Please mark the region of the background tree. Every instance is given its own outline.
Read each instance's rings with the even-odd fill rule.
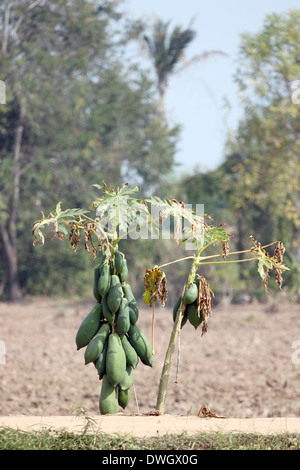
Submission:
[[[10,300],[19,300],[24,292],[43,294],[64,289],[55,280],[55,269],[49,252],[46,257],[40,253],[34,255],[31,250],[30,229],[33,212],[37,214],[43,206],[51,211],[58,196],[66,204],[81,205],[90,197],[93,183],[105,180],[117,184],[127,176],[140,182],[144,181],[148,191],[152,184],[159,184],[159,177],[172,169],[178,129],[170,129],[157,111],[154,96],[154,86],[135,64],[124,64],[127,43],[136,33],[136,22],[130,31],[130,22],[123,28],[117,26],[123,18],[114,1],[105,0],[101,1],[73,0],[69,2],[50,1],[4,2],[0,8],[1,51],[0,76],[7,88],[7,104],[0,107],[0,250],[2,255],[0,259],[1,291]],[[47,282],[41,285],[37,269],[31,269],[37,265],[47,272]],[[67,254],[60,268],[68,270]],[[60,250],[58,243],[53,250]]]
[[[186,29],[179,25],[174,26],[170,31],[170,21],[164,21],[160,19],[156,19],[153,24],[150,34],[143,34],[143,41],[156,74],[160,105],[162,112],[164,108],[165,95],[170,77],[174,74],[196,62],[205,60],[209,57],[216,55],[226,55],[224,52],[215,50],[207,51],[198,54],[187,60],[185,54],[186,50],[191,42],[196,38],[196,30],[192,29],[192,21]]]
[[[267,16],[261,30],[256,34],[242,34],[238,60],[239,66],[235,78],[240,88],[243,110],[243,115],[240,121],[234,138],[229,141],[226,149],[227,157],[215,172],[193,177],[194,185],[188,184],[186,189],[199,188],[193,196],[202,202],[207,197],[215,206],[210,214],[219,217],[220,213],[219,206],[230,211],[232,228],[228,230],[234,232],[236,248],[240,250],[249,247],[248,233],[254,232],[263,245],[268,238],[282,240],[287,250],[286,254],[290,265],[295,267],[287,275],[287,284],[299,294],[300,284],[298,264],[300,254],[299,250],[300,166],[300,125],[299,106],[292,102],[292,83],[300,74],[299,48],[300,40],[300,11],[296,10],[282,15],[275,14]],[[242,264],[239,272],[240,288],[249,278],[249,273]],[[209,182],[211,175],[215,176],[211,186]],[[253,285],[252,289],[255,294],[258,285]]]

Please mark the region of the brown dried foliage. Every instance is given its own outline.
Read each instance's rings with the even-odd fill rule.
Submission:
[[[210,288],[207,279],[202,276],[197,275],[198,281],[199,282],[197,302],[197,314],[199,318],[202,312],[203,317],[202,328],[202,335],[207,332],[208,326],[208,318],[211,316],[212,298],[214,295],[213,291]]]
[[[280,241],[279,241],[275,249],[274,254],[274,258],[280,263],[284,262],[283,261],[283,255],[285,252],[285,248],[282,242]],[[277,283],[280,289],[282,288],[283,277],[282,276],[283,270],[277,267],[275,267],[275,280]]]
[[[167,279],[163,271],[161,271],[157,268],[147,269],[144,276],[144,284],[145,290],[151,293],[151,295],[149,303],[149,307],[152,307],[153,303],[159,299],[161,306],[164,307],[166,302],[168,293],[167,288]]]

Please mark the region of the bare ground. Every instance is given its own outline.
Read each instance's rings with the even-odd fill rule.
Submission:
[[[201,406],[205,405],[216,415],[229,417],[233,419],[286,417],[293,418],[300,417],[300,365],[297,360],[300,355],[292,346],[295,341],[300,340],[300,304],[284,304],[280,296],[273,303],[271,309],[265,304],[232,305],[226,308],[219,306],[213,309],[207,333],[201,337],[201,330],[186,324],[182,330],[180,338],[180,357],[178,383],[175,383],[178,347],[175,351],[166,401],[165,413],[169,415],[196,416]],[[87,414],[99,416],[98,401],[101,384],[93,364],[84,365],[84,350],[76,351],[75,336],[80,323],[93,306],[93,301],[80,302],[38,299],[17,304],[0,303],[0,340],[6,344],[6,364],[0,364],[0,416],[73,416],[76,409],[84,408]],[[134,372],[134,384],[137,400],[133,396],[124,414],[146,414],[155,410],[160,376],[173,322],[171,311],[167,308],[155,310],[155,348],[154,365],[151,369],[140,362]],[[143,332],[151,339],[152,311],[141,307],[138,323]]]

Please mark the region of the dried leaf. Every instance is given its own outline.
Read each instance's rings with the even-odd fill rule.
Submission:
[[[144,283],[145,291],[143,295],[144,302],[150,306],[151,308],[154,302],[154,304],[159,300],[162,307],[164,307],[166,302],[168,293],[166,287],[167,283],[167,279],[164,272],[160,270],[157,266],[152,269],[146,269],[144,277]]]
[[[224,242],[221,243],[221,244],[223,252],[223,258],[225,262],[227,258],[227,254],[228,255],[230,251],[228,241]]]
[[[197,315],[200,317],[202,311],[203,318],[202,327],[202,336],[206,333],[208,328],[208,324],[207,319],[211,316],[212,298],[214,295],[213,291],[210,288],[207,279],[202,276],[197,275],[198,291],[198,296],[196,301],[197,303]]]

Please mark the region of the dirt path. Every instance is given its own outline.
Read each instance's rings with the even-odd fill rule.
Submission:
[[[237,419],[199,418],[195,416],[175,416],[171,415],[157,416],[131,416],[118,414],[110,416],[96,416],[90,417],[88,429],[89,432],[101,432],[112,435],[128,435],[140,438],[144,438],[169,434],[181,433],[194,434],[205,432],[244,433],[272,434],[291,433],[300,433],[300,418],[275,418]],[[11,416],[7,417],[0,417],[0,426],[7,426],[11,428],[26,431],[39,431],[47,429],[53,429],[58,430],[63,429],[74,433],[83,431],[87,427],[88,423],[86,419],[82,417],[66,416]]]

